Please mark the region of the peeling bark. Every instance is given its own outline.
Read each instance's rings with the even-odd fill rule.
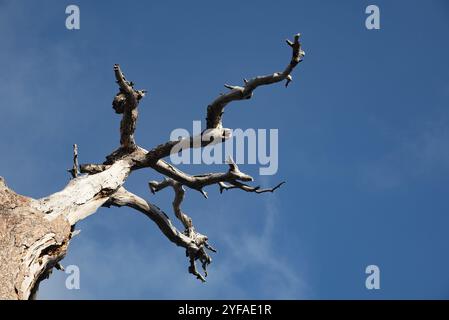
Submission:
[[[65,256],[71,235],[71,226],[62,216],[49,221],[44,213],[34,208],[35,200],[17,194],[6,186],[4,180],[0,177],[0,266],[0,299],[29,299],[36,290],[40,281],[47,277],[53,266]]]
[[[229,168],[228,172],[190,175],[178,169],[163,159],[173,153],[189,148],[200,148],[213,143],[220,143],[229,138],[229,129],[222,127],[222,117],[225,106],[232,101],[251,98],[256,87],[286,80],[286,86],[292,81],[291,73],[304,56],[299,40],[299,34],[294,37],[294,42],[287,40],[288,45],[292,48],[292,58],[284,71],[243,81],[244,87],[225,85],[231,92],[218,96],[207,108],[207,129],[198,136],[163,143],[148,151],[137,145],[134,136],[137,125],[139,103],[147,91],[134,89],[134,84],[126,79],[119,65],[114,65],[114,73],[119,90],[112,103],[116,113],[122,116],[120,126],[120,147],[109,155],[102,164],[86,164],[78,165],[78,147],[74,144],[73,167],[69,171],[73,178],[64,189],[41,199],[34,199],[17,194],[7,186],[4,180],[0,176],[0,299],[28,299],[33,298],[41,281],[49,276],[52,270],[66,254],[75,224],[93,214],[101,207],[130,207],[144,214],[151,219],[171,242],[185,249],[189,262],[188,271],[204,282],[207,275],[207,267],[212,260],[207,251],[217,252],[208,242],[208,237],[196,231],[191,218],[181,209],[186,187],[199,191],[207,198],[204,188],[211,185],[218,185],[221,191],[231,189],[240,189],[244,191],[257,193],[274,192],[285,182],[268,189],[246,185],[254,179],[241,171],[231,158],[228,162]],[[132,172],[144,168],[153,169],[166,177],[161,182],[149,181],[150,190],[153,194],[166,187],[172,187],[175,193],[173,204],[173,211],[185,230],[180,231],[176,228],[165,213],[155,205],[125,189],[123,185]],[[200,273],[196,267],[196,260],[201,262],[204,274]]]

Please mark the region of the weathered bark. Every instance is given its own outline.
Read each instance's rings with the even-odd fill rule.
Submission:
[[[79,221],[96,212],[125,181],[130,171],[130,164],[125,161],[119,161],[103,172],[93,175],[81,176],[70,181],[68,185],[61,191],[47,197],[37,200],[19,195],[7,187],[5,181],[0,177],[0,298],[17,299],[28,299],[37,289],[39,281],[47,277],[52,268],[65,256],[72,232],[73,226]]]
[[[19,195],[7,187],[2,177],[0,179],[0,287],[0,299],[29,299],[36,290],[40,280],[44,279],[55,264],[64,257],[71,237],[71,226],[61,215],[50,221],[43,212],[35,209],[36,200]]]
[[[294,37],[294,42],[286,41],[292,49],[292,58],[284,71],[251,79],[242,87],[225,85],[231,91],[221,95],[207,107],[207,129],[198,136],[163,143],[148,151],[138,146],[134,138],[138,115],[138,104],[145,95],[146,90],[135,90],[133,82],[127,81],[119,66],[114,64],[114,73],[119,90],[112,103],[116,113],[122,115],[120,126],[120,147],[109,155],[104,163],[78,165],[78,147],[74,145],[73,167],[69,171],[73,178],[64,189],[41,199],[34,199],[17,194],[9,188],[0,176],[0,299],[28,299],[33,297],[37,290],[40,281],[48,277],[53,267],[57,267],[66,254],[76,223],[94,213],[101,207],[118,206],[126,206],[141,212],[154,221],[164,235],[172,242],[185,249],[189,262],[188,271],[204,282],[207,275],[206,267],[212,262],[206,250],[217,252],[208,244],[208,237],[196,231],[191,218],[181,210],[181,204],[184,199],[184,186],[199,191],[207,198],[207,193],[202,189],[211,185],[218,185],[220,190],[237,189],[258,193],[273,192],[280,187],[282,183],[273,188],[263,189],[243,183],[253,181],[252,177],[240,171],[232,159],[228,160],[229,170],[223,173],[210,173],[193,176],[183,172],[163,159],[171,154],[189,148],[200,148],[212,143],[220,143],[229,138],[229,129],[222,127],[222,117],[225,106],[232,101],[250,98],[257,87],[286,80],[286,86],[292,80],[291,73],[304,56],[299,40],[299,34]],[[175,215],[182,223],[184,231],[179,231],[171,222],[168,216],[156,206],[125,189],[123,185],[131,172],[148,167],[167,177],[160,182],[152,181],[148,184],[153,194],[166,187],[172,187],[175,193],[173,208]],[[204,272],[204,276],[195,268],[197,259],[201,262]]]

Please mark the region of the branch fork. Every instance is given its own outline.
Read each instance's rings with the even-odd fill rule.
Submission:
[[[28,223],[34,226],[45,226],[46,230],[35,228],[38,250],[30,251],[33,245],[26,243],[12,249],[25,253],[7,270],[20,270],[22,276],[15,276],[3,282],[0,277],[0,299],[7,290],[9,295],[25,299],[33,295],[40,281],[65,256],[68,244],[74,233],[76,223],[95,213],[101,207],[115,206],[132,208],[148,217],[170,241],[184,249],[189,260],[188,271],[203,282],[207,276],[207,268],[212,261],[209,252],[217,252],[208,242],[208,237],[196,230],[192,220],[181,208],[187,188],[200,192],[207,199],[206,187],[214,185],[219,186],[221,194],[224,190],[238,189],[248,192],[260,193],[273,192],[282,186],[284,181],[272,188],[264,189],[259,186],[253,187],[247,184],[255,179],[241,170],[231,157],[227,160],[228,170],[223,172],[192,175],[184,172],[164,159],[174,153],[181,141],[167,141],[149,150],[145,150],[136,143],[134,136],[137,125],[139,104],[146,95],[146,90],[136,90],[132,81],[127,80],[119,65],[115,64],[113,70],[118,89],[112,103],[113,110],[120,116],[120,146],[106,157],[106,161],[100,164],[78,164],[78,145],[73,145],[73,165],[69,172],[73,177],[64,189],[41,199],[31,199],[17,196],[4,186],[3,180],[0,179],[0,224],[6,220],[2,214],[2,206],[10,212],[26,207],[30,219],[17,219],[17,224]],[[250,99],[258,87],[285,81],[286,87],[292,80],[292,71],[305,56],[297,33],[292,41],[288,40],[287,44],[292,51],[292,57],[283,71],[243,80],[243,86],[224,85],[229,91],[219,95],[207,106],[206,121],[206,130],[196,137],[189,137],[182,140],[182,150],[190,148],[202,148],[212,143],[221,143],[230,137],[230,129],[224,128],[223,123],[224,108],[234,101]],[[154,194],[167,187],[173,188],[174,196],[172,204],[174,215],[182,225],[181,231],[176,228],[167,214],[155,205],[125,189],[123,185],[131,173],[141,169],[152,169],[164,176],[163,181],[149,181],[150,192]],[[31,261],[33,269],[24,265],[25,261]],[[201,264],[203,272],[198,271],[196,262]],[[5,251],[0,250],[0,259]],[[2,267],[7,261],[3,258]],[[35,223],[37,219],[43,223]]]
[[[255,89],[260,86],[276,83],[285,80],[286,88],[293,79],[291,73],[296,66],[302,61],[305,54],[301,47],[299,32],[294,37],[293,41],[285,40],[292,51],[292,58],[284,71],[271,74],[243,80],[244,86],[223,85],[231,91],[220,95],[207,106],[207,128],[200,136],[200,143],[194,143],[198,137],[186,138],[180,141],[172,141],[164,143],[149,151],[141,149],[141,153],[135,163],[135,169],[149,167],[164,175],[164,179],[160,182],[154,181],[149,182],[150,192],[154,194],[167,187],[171,187],[174,191],[175,195],[172,205],[174,214],[184,227],[183,235],[190,241],[190,245],[186,246],[186,253],[190,260],[189,272],[193,274],[203,282],[207,273],[206,268],[212,261],[205,249],[216,252],[207,242],[207,237],[195,231],[192,220],[186,213],[181,210],[181,204],[185,196],[185,187],[201,192],[207,200],[207,194],[203,188],[216,183],[220,188],[220,192],[231,189],[240,189],[247,192],[262,193],[273,192],[280,188],[285,182],[280,183],[272,188],[253,187],[245,184],[254,180],[251,176],[242,172],[231,157],[227,161],[229,168],[228,172],[220,173],[210,173],[193,176],[183,172],[163,159],[174,152],[180,152],[188,148],[203,147],[211,143],[221,142],[231,137],[225,133],[230,129],[223,129],[222,120],[224,109],[230,102],[251,98]],[[115,65],[114,69],[120,89],[119,93],[116,97],[118,101],[114,109],[121,111],[121,107],[123,104],[123,114],[137,109],[139,99],[139,91],[133,90],[133,83],[127,82],[119,67]],[[121,148],[136,147],[132,134],[135,128],[137,113],[130,123],[123,117],[121,127]],[[126,159],[128,154],[118,151],[119,156],[108,158],[108,166],[114,158]],[[196,259],[201,261],[204,271],[204,276],[199,273],[195,265]],[[218,135],[222,136],[221,141],[213,138]],[[124,130],[129,127],[133,130]],[[212,138],[207,139],[208,135]]]

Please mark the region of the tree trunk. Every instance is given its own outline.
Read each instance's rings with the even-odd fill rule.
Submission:
[[[50,221],[46,217],[44,213],[36,209],[36,200],[19,195],[7,187],[2,177],[0,180],[0,299],[28,299],[33,297],[41,280],[47,277],[53,266],[65,256],[67,248],[71,235],[71,227],[67,220],[60,216]]]
[[[118,161],[103,172],[93,175],[81,176],[71,181],[64,189],[50,196],[38,200],[20,195],[9,189],[4,180],[0,176],[0,299],[28,299],[33,297],[37,290],[40,281],[47,278],[52,269],[65,256],[75,223],[96,212],[125,181],[130,171],[128,163],[124,161]]]

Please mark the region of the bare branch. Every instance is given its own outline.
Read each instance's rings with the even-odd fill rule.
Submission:
[[[182,223],[186,231],[190,232],[190,229],[193,227],[191,218],[181,210],[181,204],[184,199],[185,194],[185,190],[181,184],[173,179],[169,178],[165,178],[162,182],[152,181],[149,182],[150,189],[153,194],[163,189],[168,186],[172,187],[175,193],[175,197],[172,204],[174,212],[176,216]]]
[[[105,207],[111,205],[119,207],[126,206],[133,208],[143,213],[148,217],[155,222],[158,227],[169,240],[177,245],[185,248],[189,248],[191,244],[191,239],[181,232],[176,229],[171,222],[169,218],[161,209],[138,196],[126,190],[125,188],[121,187],[110,197],[109,201],[105,203]]]
[[[64,189],[49,196],[37,200],[33,207],[46,214],[46,218],[50,221],[62,216],[72,225],[92,214],[108,200],[111,194],[121,187],[128,177],[131,171],[131,165],[129,161],[121,160],[116,162],[107,169],[97,174],[80,176],[71,180]]]
[[[156,223],[159,228],[168,239],[177,245],[186,249],[186,253],[189,258],[190,264],[188,271],[193,274],[204,283],[205,279],[197,270],[195,264],[196,259],[200,261],[207,277],[207,271],[206,269],[212,260],[205,250],[206,249],[216,252],[207,242],[207,237],[195,231],[192,225],[188,231],[182,233],[174,227],[167,215],[156,206],[121,187],[112,195],[110,199],[105,205],[107,206],[111,205],[120,207],[127,206],[135,209],[143,213]],[[184,196],[178,193],[173,204],[174,208],[178,208]],[[171,185],[171,181],[165,186]]]
[[[199,135],[161,144],[148,151],[138,146],[135,141],[134,136],[138,115],[138,104],[147,91],[134,89],[134,84],[126,79],[119,65],[114,65],[114,72],[119,91],[114,98],[112,105],[116,113],[122,115],[120,126],[120,147],[109,155],[103,164],[84,164],[79,167],[77,145],[74,145],[73,168],[69,170],[73,178],[64,189],[41,199],[32,199],[17,195],[7,188],[0,177],[0,214],[0,239],[5,245],[0,252],[0,259],[5,277],[0,274],[0,297],[28,298],[36,292],[39,282],[50,273],[53,267],[63,268],[58,262],[65,256],[70,239],[76,234],[74,227],[76,223],[94,213],[102,206],[128,206],[141,212],[153,220],[165,236],[175,244],[186,249],[186,254],[189,259],[189,272],[204,282],[207,275],[207,267],[212,260],[205,250],[217,251],[208,244],[208,237],[196,231],[191,218],[181,210],[181,205],[185,195],[185,186],[201,192],[207,199],[207,193],[202,189],[213,184],[218,184],[221,191],[236,188],[255,193],[275,192],[284,182],[270,189],[248,186],[245,182],[253,181],[252,177],[242,172],[232,158],[228,159],[229,171],[221,173],[209,173],[198,175],[189,175],[163,160],[166,156],[191,148],[199,148],[212,144],[221,143],[230,137],[230,130],[222,127],[222,115],[225,107],[229,102],[251,98],[254,90],[258,87],[286,80],[286,87],[292,80],[291,72],[304,56],[297,34],[292,42],[287,39],[287,43],[292,49],[292,58],[284,71],[243,81],[243,86],[224,85],[230,91],[220,95],[207,108],[207,128]],[[150,190],[155,193],[169,186],[173,188],[175,195],[172,205],[175,214],[186,229],[181,233],[171,222],[167,215],[156,206],[124,189],[123,185],[131,172],[143,168],[151,168],[167,177],[162,182],[150,181]],[[195,268],[197,259],[201,262],[204,275]],[[13,255],[14,259],[8,258]]]
[[[146,158],[146,162],[147,166],[152,166],[149,164],[154,164],[160,159],[164,158],[172,154],[176,154],[185,150],[192,148],[201,148],[209,145],[221,143],[231,137],[231,130],[227,128],[212,128],[204,131],[200,134],[196,136],[192,137],[186,137],[176,141],[170,141],[163,143],[159,145],[147,152]]]
[[[216,128],[222,126],[222,117],[225,106],[232,101],[247,99],[251,98],[254,90],[261,85],[266,85],[279,82],[287,79],[286,86],[292,81],[290,74],[299,62],[301,62],[305,54],[301,49],[301,45],[299,41],[300,33],[294,36],[294,42],[287,40],[287,44],[292,48],[292,59],[283,72],[276,72],[270,75],[256,77],[248,81],[249,80],[244,79],[244,87],[225,85],[225,87],[231,90],[231,91],[216,98],[207,108],[207,128]]]
[[[120,126],[120,141],[121,147],[127,150],[133,150],[136,146],[134,138],[134,132],[135,132],[138,115],[137,107],[140,99],[144,97],[146,92],[145,90],[134,90],[132,82],[128,82],[125,77],[118,64],[114,64],[114,70],[116,81],[119,86],[120,91],[115,96],[112,104],[116,113],[123,114]]]
[[[216,129],[221,130],[210,135],[216,137],[223,137],[224,140],[229,137],[229,129],[222,129],[222,115],[225,107],[229,102],[239,100],[251,98],[253,91],[260,86],[275,83],[286,80],[286,87],[292,80],[291,73],[298,63],[301,62],[305,54],[302,50],[299,40],[300,34],[294,36],[294,42],[287,40],[288,45],[292,48],[292,59],[283,72],[278,72],[269,75],[256,77],[250,80],[244,79],[244,87],[227,85],[224,86],[232,91],[217,97],[207,108],[207,129]],[[148,166],[149,163],[154,163],[160,159],[168,156],[174,152],[179,152],[187,148],[204,147],[212,141],[201,139],[203,134],[198,137],[192,137],[186,138],[181,141],[170,141],[159,145],[148,152],[146,161]],[[131,145],[132,146],[136,145],[132,136],[135,129],[135,122],[132,117],[125,121],[125,115],[122,121],[124,129],[129,126],[130,130],[124,130],[125,135],[122,134],[122,147]],[[134,90],[125,79],[119,67],[115,67],[117,80],[121,88],[121,90],[130,95]],[[124,96],[119,93],[116,97],[119,101],[117,105],[121,105],[120,101],[126,101],[126,94]],[[202,140],[198,143],[194,143],[194,138]],[[123,108],[113,108],[117,111]],[[174,147],[182,145],[179,149]],[[137,106],[137,102],[131,105]],[[220,139],[214,139],[216,143]],[[137,120],[137,114],[134,120]]]
[[[247,192],[262,193],[270,192],[272,193],[279,188],[284,184],[285,184],[285,180],[272,188],[268,188],[262,189],[260,186],[252,187],[242,183],[235,181],[234,183],[228,184],[223,182],[219,182],[220,192],[221,193],[225,190],[234,189],[238,188]]]
[[[152,165],[151,167],[160,173],[175,180],[183,185],[187,186],[190,188],[200,191],[206,186],[218,183],[219,182],[233,182],[237,180],[244,181],[253,181],[252,177],[240,171],[235,163],[231,159],[230,169],[228,172],[220,173],[209,173],[198,175],[190,175],[185,173],[167,162],[163,160],[159,160],[156,164]]]
[[[132,83],[127,81],[119,65],[115,63],[114,68],[114,72],[116,79],[117,84],[118,84],[121,91],[127,95],[130,100],[129,102],[135,107],[137,106],[137,98],[135,94],[134,90],[132,86]]]
[[[73,165],[72,169],[67,170],[72,176],[72,178],[76,178],[77,177],[79,173],[78,156],[78,151],[77,144],[74,144],[73,147]]]
[[[155,164],[158,160],[166,157],[174,153],[180,152],[185,149],[203,147],[213,143],[222,142],[230,137],[230,129],[222,128],[222,116],[224,108],[229,102],[244,99],[249,99],[256,88],[262,85],[266,85],[282,81],[287,79],[286,86],[292,79],[290,73],[302,59],[305,55],[301,48],[299,40],[299,33],[294,37],[294,42],[288,41],[289,46],[292,48],[292,58],[290,62],[283,72],[279,72],[269,75],[256,77],[250,80],[244,79],[244,87],[237,86],[225,85],[231,91],[216,98],[207,108],[207,129],[200,135],[196,137],[189,137],[176,141],[169,141],[159,145],[147,152],[145,162],[138,168],[147,167],[160,166]],[[114,154],[122,150],[117,150]],[[127,90],[130,90],[128,85]]]

